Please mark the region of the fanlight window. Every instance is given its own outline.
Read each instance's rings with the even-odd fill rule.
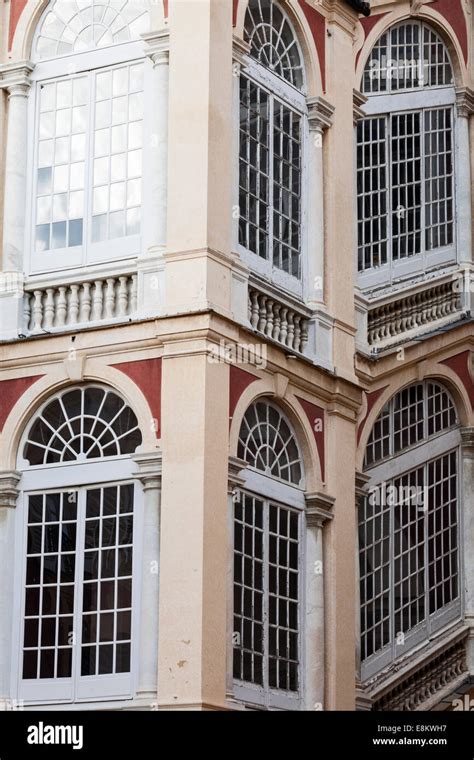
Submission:
[[[252,467],[268,475],[299,487],[302,477],[302,463],[301,456],[295,436],[288,423],[278,409],[266,401],[258,401],[250,406],[243,419],[239,435],[238,456],[245,461]]]
[[[456,410],[453,401],[445,389],[437,383],[427,382],[410,386],[399,392],[387,403],[374,424],[367,446],[365,466],[369,467],[386,458],[395,455],[433,436],[450,429],[457,424]]]
[[[250,45],[251,56],[264,66],[300,90],[303,86],[303,70],[301,56],[296,37],[288,18],[276,3],[271,0],[250,0],[246,17],[244,38]]]
[[[51,58],[62,55],[86,51],[136,39],[149,28],[149,13],[145,2],[134,2],[132,0],[55,0],[44,18],[36,44],[36,59]]]
[[[409,22],[393,27],[380,37],[373,49],[365,69],[363,81],[363,90],[364,94],[385,93],[397,91],[430,87],[453,85],[453,73],[449,56],[443,41],[433,29],[419,22]]]
[[[360,615],[362,679],[369,678],[461,616],[460,591],[462,587],[459,552],[459,432],[456,428],[457,416],[452,399],[443,387],[433,381],[413,385],[399,392],[385,407],[375,423],[367,448],[365,465],[369,479],[367,496],[359,503]]]
[[[143,440],[135,414],[123,400],[114,393],[98,387],[86,387],[66,391],[44,407],[31,426],[24,449],[24,457],[31,466],[89,460],[133,453]]]

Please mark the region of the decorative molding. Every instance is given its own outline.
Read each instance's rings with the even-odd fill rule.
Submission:
[[[233,34],[232,47],[232,56],[234,62],[240,65],[244,65],[246,57],[250,55],[250,45],[242,39]]]
[[[358,122],[360,120],[365,118],[366,114],[363,109],[364,104],[368,101],[368,97],[358,90],[354,88],[353,91],[353,115],[354,127]]]
[[[313,527],[322,528],[327,521],[332,520],[334,516],[332,512],[335,502],[335,498],[319,492],[305,494],[306,511],[305,509],[306,519],[306,523],[308,527]]]
[[[0,507],[11,508],[15,508],[19,492],[18,485],[22,475],[16,471],[5,471],[0,473]]]
[[[357,509],[359,501],[367,495],[367,486],[370,480],[370,476],[362,472],[356,471],[355,478],[356,507]]]
[[[80,355],[75,358],[70,358],[69,356],[64,359],[64,364],[66,372],[70,380],[74,382],[82,382],[84,377],[85,364],[87,357],[85,354]]]
[[[285,397],[289,382],[289,378],[281,373],[277,372],[274,376],[274,391],[276,398],[280,399],[284,399]]]
[[[162,451],[156,451],[139,453],[133,454],[132,459],[139,469],[133,474],[142,484],[145,491],[152,489],[157,489],[161,487],[162,467]]]
[[[335,107],[328,102],[327,100],[320,96],[307,98],[308,118],[308,122],[310,131],[315,131],[321,134],[333,124],[333,115],[335,111]]]
[[[145,53],[151,60],[154,67],[162,65],[169,65],[170,34],[168,29],[164,29],[157,32],[146,33],[141,35],[142,38],[145,43]]]
[[[472,113],[474,113],[474,90],[468,87],[458,87],[456,90],[456,105],[457,115],[460,117],[469,118]]]
[[[280,297],[274,289],[269,285],[260,286],[254,277],[255,284],[249,282],[248,293],[248,318],[252,329],[293,352],[304,354],[308,343],[311,312],[303,305],[297,307],[294,299],[290,299],[285,296]]]
[[[474,425],[469,427],[465,427],[460,429],[461,441],[461,446],[463,457],[467,459],[474,459]]]
[[[18,95],[26,97],[31,86],[32,82],[30,76],[35,67],[33,63],[29,61],[20,61],[22,62],[8,63],[0,66],[0,88],[5,89],[12,95]]]
[[[245,483],[245,478],[243,477],[243,473],[247,466],[246,462],[238,457],[230,456],[229,458],[228,473],[228,492],[231,496],[239,487],[243,487]]]

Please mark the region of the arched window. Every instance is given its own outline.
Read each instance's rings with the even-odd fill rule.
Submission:
[[[363,108],[369,116],[357,124],[358,256],[359,282],[365,287],[390,282],[455,260],[455,92],[452,66],[446,46],[436,32],[423,22],[407,21],[390,28],[376,43],[367,62],[361,87],[368,100]]]
[[[141,33],[149,30],[149,13],[146,2],[137,4],[128,0],[84,0],[80,3],[52,0],[39,23],[33,43],[32,58],[36,64],[32,77],[35,84],[31,101],[30,116],[35,135],[33,153],[30,157],[31,173],[29,256],[28,267],[33,273],[137,256],[141,243],[142,148],[144,75],[145,69],[143,43],[139,41]]]
[[[302,457],[291,425],[276,405],[262,399],[251,405],[243,418],[239,437],[238,456],[249,464],[245,474],[245,487],[234,494],[234,590],[233,659],[234,695],[246,703],[294,710],[300,706],[302,697],[301,615],[302,599],[301,549],[304,503]]]
[[[109,389],[94,385],[68,389],[47,402],[37,413],[25,432],[18,463],[22,476],[22,500],[17,510],[19,546],[18,595],[21,605],[14,654],[18,698],[32,703],[71,702],[132,697],[137,663],[137,605],[139,580],[137,548],[140,544],[141,522],[141,492],[133,481],[134,464],[130,456],[142,442],[136,416],[123,399]]]
[[[253,269],[282,285],[301,292],[302,260],[302,195],[303,185],[302,168],[306,110],[303,60],[295,32],[285,12],[275,0],[250,0],[245,21],[244,39],[250,45],[250,56],[246,57],[244,68],[240,77],[239,244],[241,253]]]
[[[361,627],[361,654],[363,679],[369,677],[409,651],[461,614],[458,494],[458,466],[460,437],[455,406],[448,392],[437,382],[427,381],[406,387],[386,404],[375,423],[366,449],[365,472],[370,476],[368,495],[360,506],[359,521]]]

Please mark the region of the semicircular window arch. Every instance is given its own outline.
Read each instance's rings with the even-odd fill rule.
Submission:
[[[364,468],[371,467],[386,459],[399,454],[430,438],[454,428],[458,422],[455,404],[445,387],[434,381],[425,381],[408,386],[400,391],[388,401],[374,423],[366,448]]]
[[[135,413],[121,397],[111,390],[98,386],[88,386],[68,389],[47,402],[37,414],[29,427],[23,449],[23,456],[29,466],[51,465],[65,462],[72,463],[132,454],[142,442],[142,436]]]
[[[448,50],[443,40],[431,26],[419,21],[405,21],[389,28],[377,41],[373,47],[364,70],[361,86],[364,95],[385,94],[415,89],[424,89],[433,87],[454,86],[453,68]]]
[[[83,52],[137,39],[150,28],[150,16],[146,1],[137,3],[132,0],[53,0],[46,10],[39,27],[34,46],[33,55],[35,60],[54,58],[58,56]]]
[[[257,400],[247,410],[242,421],[239,435],[238,450],[238,457],[246,461],[250,467],[269,476],[298,487],[302,487],[303,475],[303,462],[299,446],[292,427],[280,410],[276,406],[265,400]]]
[[[304,88],[304,72],[302,55],[294,29],[287,15],[278,4],[272,0],[250,0],[245,18],[244,33],[244,39],[250,46],[250,55],[265,67],[300,90]]]

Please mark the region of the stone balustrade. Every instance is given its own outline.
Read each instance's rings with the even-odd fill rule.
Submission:
[[[373,703],[372,710],[377,711],[412,711],[430,709],[430,702],[440,699],[442,694],[454,690],[468,675],[466,660],[466,639],[463,638],[440,652],[433,658],[388,690]]]
[[[51,330],[121,319],[126,319],[135,314],[137,310],[137,274],[124,274],[62,285],[46,286],[30,289],[26,286],[24,298],[24,326],[26,334],[37,334]]]
[[[452,286],[454,281],[450,280],[383,304],[369,307],[367,320],[368,326],[367,332],[369,347],[375,347],[396,342],[406,337],[410,331],[419,331],[424,328],[435,327],[437,322],[443,324],[462,312],[462,295]]]
[[[264,292],[253,286],[249,286],[248,311],[248,318],[253,329],[292,351],[303,355],[308,342],[309,326],[309,318],[304,312],[293,307],[274,296]]]

